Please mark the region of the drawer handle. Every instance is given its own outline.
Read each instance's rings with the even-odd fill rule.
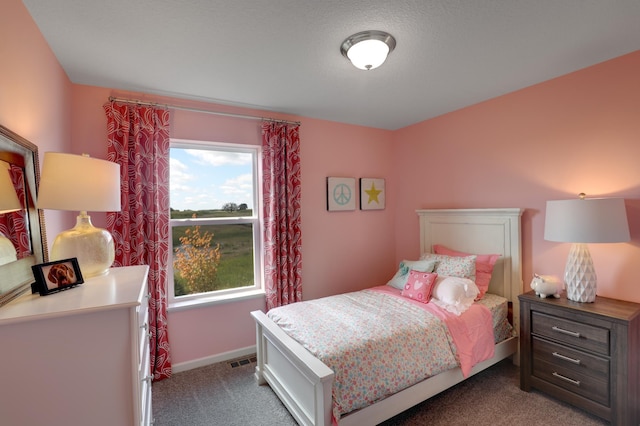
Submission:
[[[580,386],[580,382],[579,380],[575,380],[562,375],[556,372],[553,372],[552,375],[560,379],[568,382],[577,386]]]
[[[561,354],[557,352],[553,352],[552,354],[553,356],[563,360],[568,361],[577,365],[579,365],[581,364],[581,360],[579,359],[572,358]]]
[[[552,329],[553,330],[563,334],[569,335],[573,337],[580,338],[581,336],[582,335],[578,332],[575,332],[563,329],[559,327],[555,326],[553,326]]]

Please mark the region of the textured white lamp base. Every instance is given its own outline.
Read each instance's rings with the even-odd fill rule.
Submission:
[[[579,302],[594,302],[596,298],[597,278],[590,253],[586,244],[580,243],[574,243],[571,247],[565,269],[565,282],[568,299]]]
[[[85,212],[81,212],[77,219],[76,226],[72,229],[61,232],[56,238],[52,246],[51,256],[51,260],[59,260],[76,257],[83,277],[85,278],[107,274],[115,258],[115,253],[113,239],[110,233],[106,230],[92,226],[90,217]]]

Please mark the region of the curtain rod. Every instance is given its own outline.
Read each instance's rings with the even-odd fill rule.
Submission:
[[[168,104],[164,104],[135,100],[124,99],[110,96],[109,101],[149,106],[188,111],[211,114],[216,115],[236,118],[245,119],[258,120],[290,124],[301,125],[301,122],[256,116],[231,113],[220,112],[203,109]]]

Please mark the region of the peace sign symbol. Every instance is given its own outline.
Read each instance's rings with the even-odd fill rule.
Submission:
[[[348,185],[344,184],[339,184],[334,187],[333,194],[333,198],[335,202],[339,205],[346,205],[351,199],[352,193],[351,195],[351,190]]]

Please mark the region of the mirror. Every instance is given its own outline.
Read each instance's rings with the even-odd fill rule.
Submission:
[[[38,149],[35,145],[4,127],[0,125],[0,171],[4,173],[8,168],[13,182],[16,187],[16,192],[25,209],[13,212],[0,214],[0,222],[4,224],[3,230],[10,235],[4,236],[10,240],[15,240],[13,244],[16,249],[16,260],[0,265],[0,306],[4,305],[29,289],[34,280],[31,266],[48,261],[48,256],[43,212],[36,209],[35,203],[39,178],[39,172]]]

